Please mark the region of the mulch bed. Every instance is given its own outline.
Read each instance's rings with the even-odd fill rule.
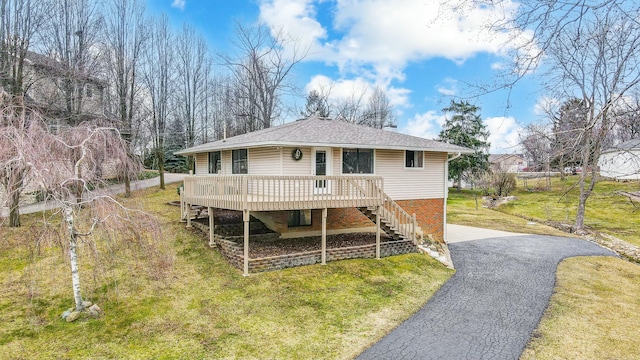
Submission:
[[[318,250],[321,250],[321,236],[311,237],[287,239],[282,239],[275,241],[254,241],[249,243],[250,258],[257,258],[278,256]],[[351,233],[347,234],[327,235],[327,249],[349,247],[372,244],[375,244],[376,237],[375,233]],[[382,232],[381,237],[381,242],[386,242],[392,239]]]

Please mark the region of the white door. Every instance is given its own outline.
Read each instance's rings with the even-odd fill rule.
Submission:
[[[314,148],[312,158],[312,174],[316,176],[330,176],[332,173],[332,153],[331,148]],[[326,180],[316,180],[314,183],[314,194],[329,194],[331,185],[330,181]]]

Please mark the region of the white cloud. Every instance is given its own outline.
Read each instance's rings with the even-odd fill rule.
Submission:
[[[445,114],[431,110],[423,114],[418,114],[408,121],[406,125],[398,130],[399,132],[414,136],[430,139],[434,139],[438,138],[440,132],[443,124],[445,123],[446,119]]]
[[[439,93],[445,96],[454,96],[456,95],[458,90],[457,87],[457,80],[450,78],[445,78],[442,83],[437,85],[436,88]]]
[[[513,117],[491,117],[484,119],[484,121],[490,133],[489,139],[488,139],[491,145],[491,153],[514,153],[520,151],[519,138],[519,134],[522,130]]]
[[[307,93],[314,89],[322,93],[329,93],[331,99],[335,101],[342,99],[349,99],[353,98],[357,99],[361,97],[364,104],[372,93],[375,88],[376,84],[372,83],[366,79],[359,77],[351,79],[341,79],[335,80],[323,75],[315,75],[305,87]],[[395,107],[408,107],[410,90],[405,88],[393,87],[385,88],[384,85],[378,85],[386,94],[390,104]]]
[[[537,101],[534,107],[534,113],[539,116],[546,117],[550,114],[556,113],[559,109],[561,104],[560,100],[556,98],[547,96],[541,96]]]
[[[522,129],[517,123],[513,117],[491,117],[484,120],[484,122],[490,132],[489,141],[491,145],[491,153],[512,153],[520,151],[518,136]],[[410,119],[405,126],[399,129],[400,132],[410,135],[431,139],[437,139],[444,123],[446,122],[446,116],[438,111],[431,110],[425,113],[417,115]]]
[[[513,34],[502,32],[488,31],[486,25],[511,13],[515,7],[509,0],[502,2],[503,8],[467,5],[462,8],[451,2],[440,4],[434,1],[414,0],[376,0],[260,0],[260,18],[273,28],[280,28],[299,37],[310,45],[309,59],[322,61],[339,66],[343,75],[355,73],[361,76],[365,70],[375,83],[388,83],[393,80],[402,80],[404,68],[410,62],[436,57],[442,57],[460,63],[480,52],[505,55],[509,48],[504,46]],[[331,6],[331,23],[317,14],[318,5],[322,2],[322,7]]]
[[[172,2],[171,6],[177,8],[181,10],[184,10],[186,5],[186,0],[173,0],[173,4]]]

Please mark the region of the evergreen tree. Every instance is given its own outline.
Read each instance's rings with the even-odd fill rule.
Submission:
[[[463,179],[467,179],[477,173],[488,170],[489,164],[488,158],[489,144],[488,140],[489,133],[479,114],[480,108],[465,101],[459,102],[452,100],[449,107],[442,110],[445,114],[452,114],[447,119],[439,135],[439,140],[444,142],[469,148],[476,151],[472,154],[466,154],[449,162],[449,178],[457,179],[457,189],[460,190],[461,182]]]
[[[327,97],[322,95],[316,90],[311,90],[307,97],[307,100],[304,111],[301,111],[300,115],[306,118],[313,115],[320,117],[330,117],[328,101]]]

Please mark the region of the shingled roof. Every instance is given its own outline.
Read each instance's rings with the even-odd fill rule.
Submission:
[[[244,148],[275,146],[312,146],[358,148],[390,149],[441,152],[452,153],[472,153],[473,151],[467,148],[442,142],[384,130],[353,124],[343,121],[311,116],[311,117],[277,126],[216,141],[177,151],[176,154],[183,155],[190,155],[204,152]]]

